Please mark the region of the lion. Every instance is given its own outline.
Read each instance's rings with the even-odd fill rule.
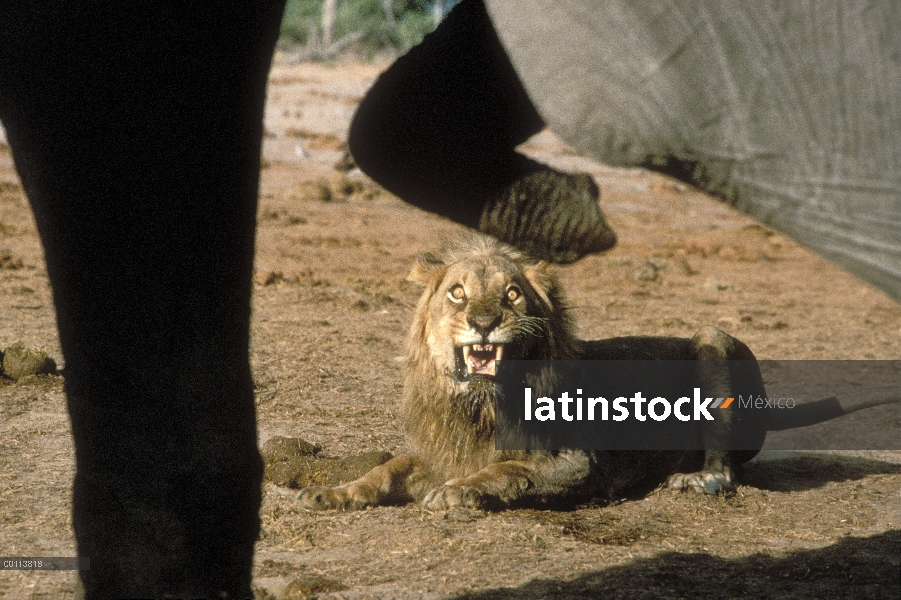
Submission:
[[[633,360],[696,360],[692,383],[724,398],[734,396],[733,390],[767,396],[756,360],[746,344],[714,327],[703,327],[691,338],[634,336],[594,341],[577,340],[557,278],[548,263],[532,260],[510,247],[486,236],[471,234],[451,243],[441,257],[429,253],[418,257],[409,279],[426,287],[417,305],[406,346],[402,415],[410,453],[393,458],[354,481],[335,487],[306,487],[297,495],[302,506],[312,509],[352,509],[417,501],[431,511],[459,507],[494,509],[523,505],[561,505],[592,500],[614,500],[650,491],[662,483],[679,490],[692,490],[710,494],[729,494],[735,489],[737,469],[760,451],[767,430],[813,424],[866,406],[833,406],[793,411],[794,422],[777,424],[747,421],[763,411],[729,411],[714,421],[692,422],[704,450],[666,451],[496,450],[495,377],[500,361]],[[740,430],[745,450],[728,450],[736,432]],[[725,361],[741,361],[752,368],[721,369]]]

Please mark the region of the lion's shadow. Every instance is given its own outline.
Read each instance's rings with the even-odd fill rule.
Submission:
[[[637,559],[627,564],[594,571],[572,580],[546,579],[537,578],[517,588],[501,588],[457,596],[471,600],[558,598],[640,598],[644,600],[679,598],[710,599],[728,598],[815,599],[847,598],[852,599],[901,597],[898,557],[901,552],[901,531],[889,531],[866,538],[847,537],[830,546],[814,550],[801,550],[777,557],[757,554],[735,558],[724,558],[704,553],[665,552],[650,558]]]
[[[901,474],[901,464],[857,456],[852,456],[821,451],[791,451],[763,451],[753,460],[739,467],[737,471],[739,485],[775,492],[798,492],[822,487],[830,483],[860,480],[871,475],[888,475]],[[671,473],[668,469],[659,469],[654,472],[650,472],[641,480],[619,491],[615,500],[638,501],[663,488]],[[556,498],[552,501],[536,503],[526,499],[513,508],[536,508],[567,512],[587,506],[602,506],[615,499],[594,498],[588,501],[584,498],[573,496],[569,498]],[[699,464],[689,468],[701,468]]]
[[[796,492],[819,488],[831,483],[859,480],[871,475],[884,475],[901,474],[901,464],[863,457],[829,453],[825,451],[763,451],[751,461],[736,468],[738,484],[763,490],[777,492]],[[635,483],[624,490],[621,495],[625,500],[640,500],[664,486],[671,473],[668,469],[661,469],[648,473],[643,480]],[[568,510],[580,506],[579,500],[541,507]],[[687,471],[700,469],[701,464],[688,465]]]
[[[861,457],[819,452],[791,451],[764,451],[755,459],[744,465],[740,483],[763,490],[778,492],[796,492],[822,487],[828,483],[859,480],[870,475],[883,474],[901,474],[901,464]]]

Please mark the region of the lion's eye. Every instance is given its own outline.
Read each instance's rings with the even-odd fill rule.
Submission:
[[[506,297],[507,301],[512,303],[519,299],[522,295],[521,291],[517,286],[512,286],[506,290]]]
[[[447,295],[450,300],[455,303],[461,303],[465,298],[465,291],[461,285],[455,285],[448,291]]]

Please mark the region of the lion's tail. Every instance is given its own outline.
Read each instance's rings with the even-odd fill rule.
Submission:
[[[864,409],[892,403],[901,403],[901,386],[886,386],[866,390],[837,397],[831,397],[812,402],[797,405],[791,410],[768,411],[769,417],[766,428],[768,432],[803,427],[820,423]]]

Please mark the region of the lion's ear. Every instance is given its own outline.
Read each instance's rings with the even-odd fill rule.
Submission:
[[[428,285],[437,279],[443,278],[447,265],[438,257],[431,253],[423,253],[416,258],[413,268],[407,278],[408,281],[419,283],[424,285]]]
[[[555,297],[558,291],[558,284],[556,276],[551,265],[543,260],[536,263],[527,265],[523,267],[523,272],[527,280],[531,286],[548,308],[554,309],[552,297]]]

